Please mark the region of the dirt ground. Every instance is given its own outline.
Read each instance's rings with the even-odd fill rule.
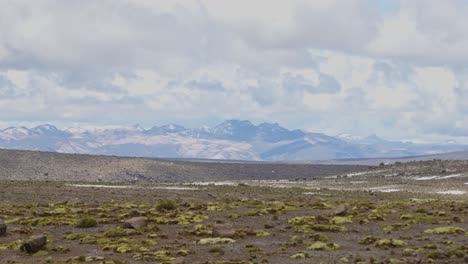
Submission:
[[[307,181],[252,181],[188,185],[184,184],[170,185],[97,185],[55,182],[0,181],[0,218],[7,224],[7,234],[0,237],[0,263],[245,263],[468,263],[468,198],[464,191],[468,185],[462,169],[441,173],[439,166],[430,176],[421,164],[417,175],[409,167],[403,170],[409,174],[398,174],[402,168],[389,166],[376,169],[371,176],[368,172],[346,175],[340,174]],[[48,240],[47,246],[35,254],[22,253],[19,246],[31,236],[46,235]],[[121,228],[126,219],[142,216],[148,225],[137,230]],[[78,227],[80,222],[93,222],[89,228]],[[456,190],[460,193],[436,194]],[[391,170],[395,177],[386,176]]]
[[[348,165],[293,164],[254,162],[232,162],[210,161],[199,162],[193,161],[108,156],[71,154],[18,150],[10,150],[0,149],[0,180],[55,181],[107,182],[120,183],[171,183],[207,181],[243,180],[268,179],[272,180],[287,179],[309,179],[321,176],[339,173],[348,173],[368,168],[368,166]]]

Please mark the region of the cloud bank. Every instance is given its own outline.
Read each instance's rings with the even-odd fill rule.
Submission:
[[[66,126],[80,124],[93,125],[140,124],[148,126],[170,122],[178,122],[191,126],[211,125],[225,119],[239,118],[257,121],[277,121],[287,126],[334,134],[345,132],[358,135],[377,134],[392,139],[435,140],[451,140],[466,141],[468,133],[468,67],[464,64],[468,59],[467,2],[462,0],[437,1],[433,0],[392,1],[394,8],[390,10],[387,0],[309,1],[305,0],[253,1],[182,0],[164,1],[145,0],[63,1],[44,0],[32,1],[0,1],[0,124],[39,123],[47,122]]]

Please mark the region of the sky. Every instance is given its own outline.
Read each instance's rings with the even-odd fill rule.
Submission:
[[[65,0],[0,0],[0,127],[49,123],[63,127],[86,125],[98,126],[139,124],[145,127],[176,122],[189,127],[210,126],[228,119],[247,119],[253,122],[279,122],[282,126],[335,135],[345,133],[361,136],[373,134],[389,139],[422,142],[468,141],[468,1],[464,0],[274,0],[85,0],[81,1]]]

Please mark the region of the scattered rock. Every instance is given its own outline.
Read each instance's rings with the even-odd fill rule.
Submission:
[[[29,254],[32,254],[37,252],[42,249],[46,246],[47,240],[46,236],[36,236],[38,237],[33,237],[28,241],[22,244],[20,248],[20,250]]]
[[[224,225],[214,225],[213,230],[213,235],[218,237],[227,238],[231,238],[235,237],[236,233],[236,231],[231,227],[233,226],[226,224],[222,224]]]
[[[347,213],[348,209],[348,207],[344,205],[339,205],[338,207],[331,209],[330,208],[329,215],[335,215],[333,216],[341,215],[345,215]]]
[[[139,229],[144,227],[147,225],[146,221],[144,217],[134,217],[127,220],[123,223],[122,227],[125,228]]]
[[[47,213],[46,212],[44,209],[45,208],[39,208],[33,211],[33,215],[38,216],[46,216]]]
[[[47,202],[41,201],[37,203],[36,207],[49,207],[49,204]]]

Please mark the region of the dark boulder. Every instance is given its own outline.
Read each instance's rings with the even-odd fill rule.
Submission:
[[[36,236],[38,237],[33,237],[28,241],[22,244],[20,248],[20,250],[29,254],[32,254],[37,252],[45,247],[47,243],[47,239],[46,236]]]

